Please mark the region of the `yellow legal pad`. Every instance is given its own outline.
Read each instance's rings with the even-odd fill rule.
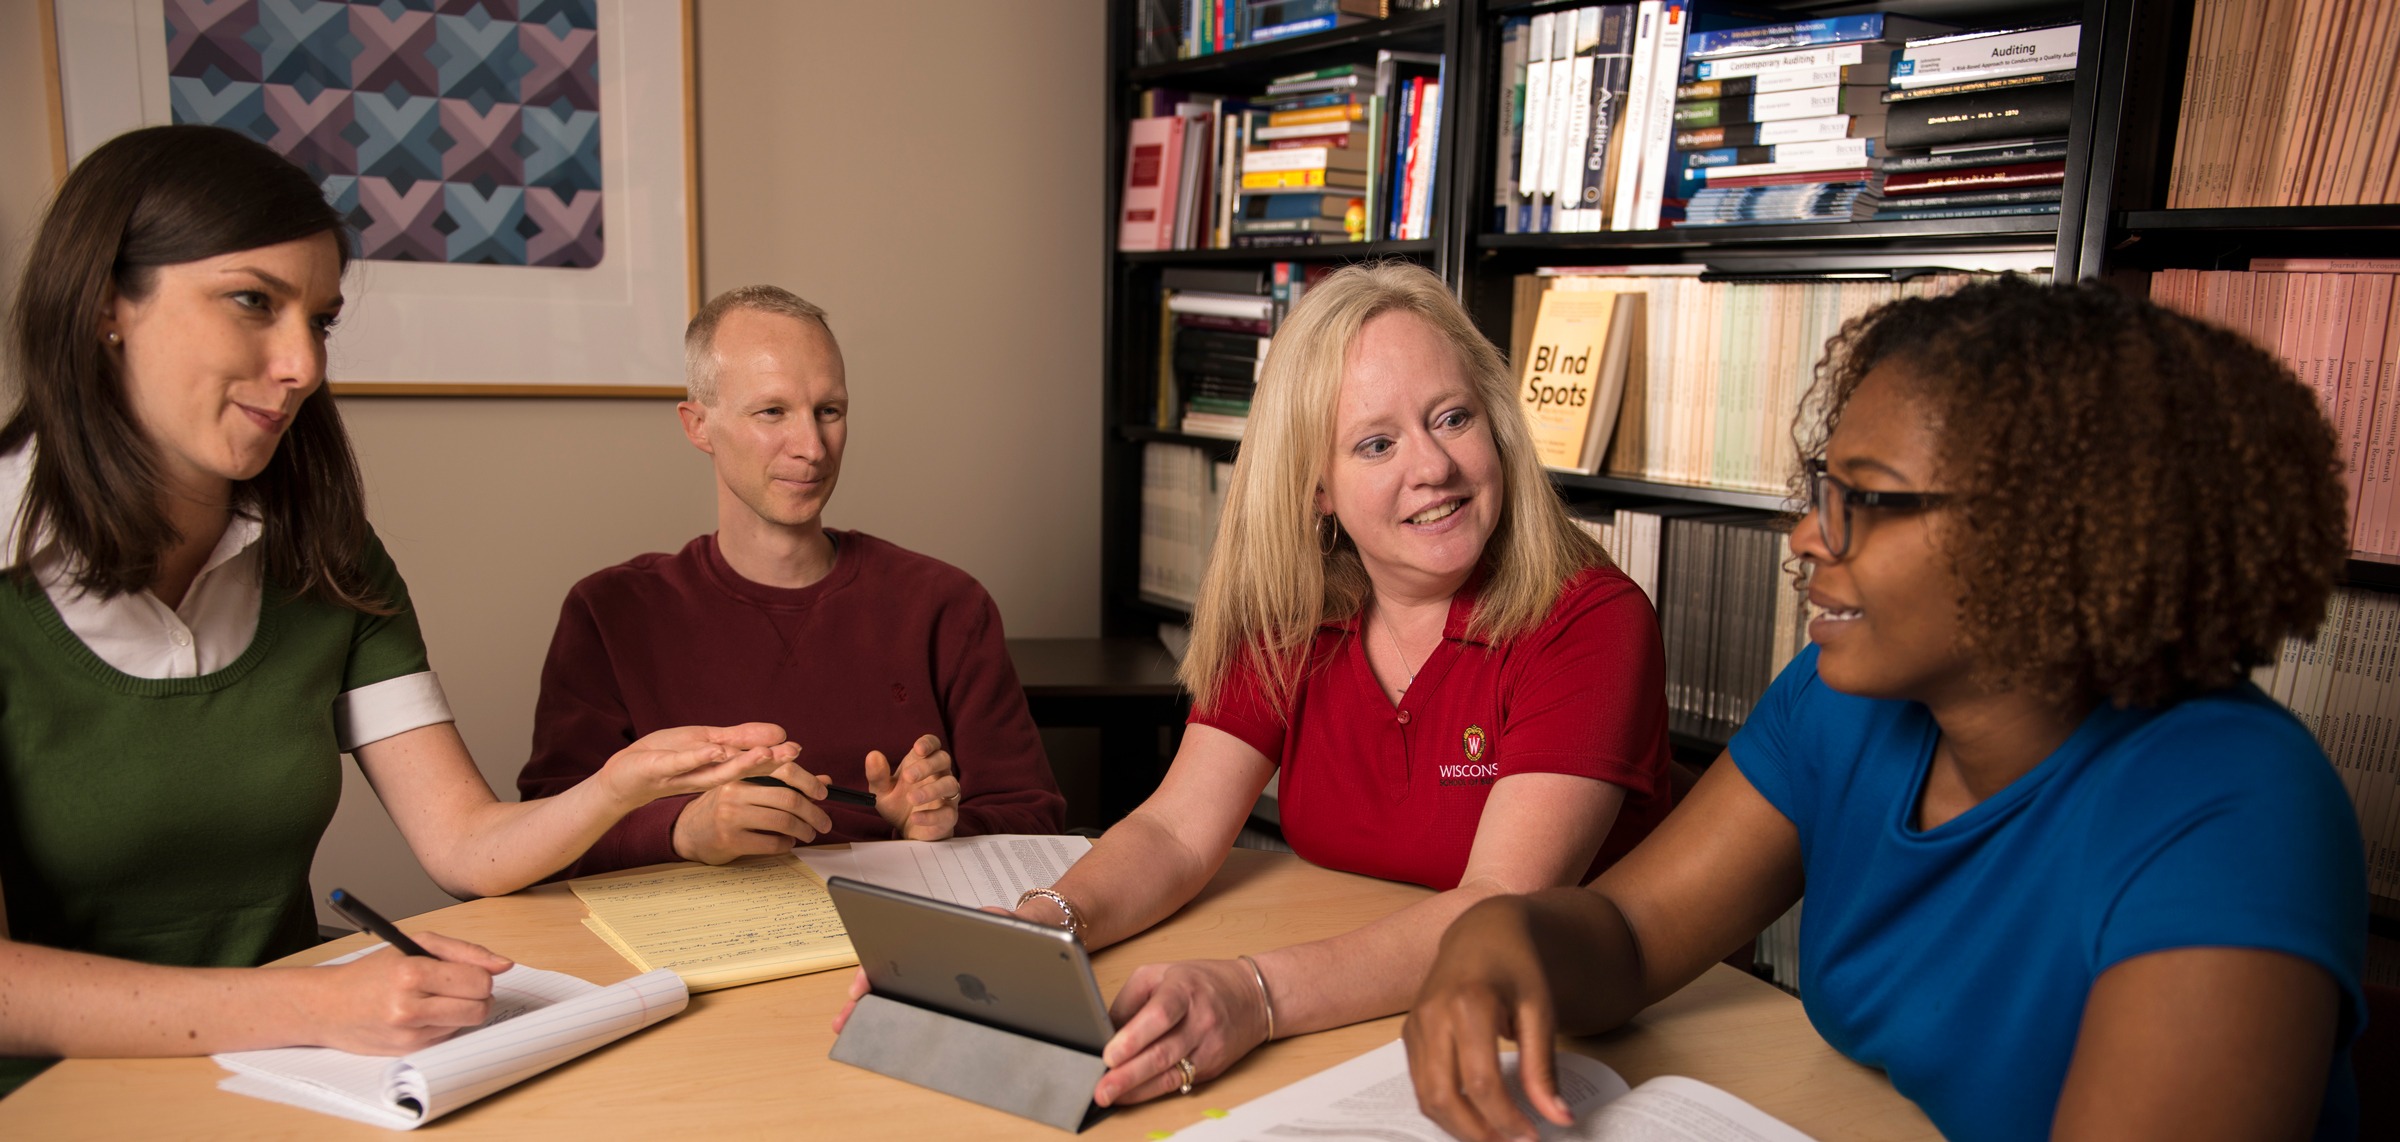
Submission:
[[[745,859],[721,866],[678,864],[575,879],[568,884],[589,910],[583,924],[642,972],[672,968],[694,993],[854,965],[858,961],[824,883],[794,856],[783,854]]]

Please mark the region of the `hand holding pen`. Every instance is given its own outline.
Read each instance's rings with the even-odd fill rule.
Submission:
[[[368,932],[392,945],[390,949],[333,967],[289,969],[308,1011],[307,1025],[315,1029],[309,1043],[370,1055],[403,1055],[467,1028],[481,1025],[489,1016],[493,976],[514,966],[512,961],[477,945],[432,933],[406,935],[344,890],[336,889],[330,896],[335,909]]]

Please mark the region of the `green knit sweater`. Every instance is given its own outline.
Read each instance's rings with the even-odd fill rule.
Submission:
[[[108,666],[70,631],[40,586],[24,576],[0,578],[0,891],[4,893],[10,939],[165,965],[248,967],[308,947],[316,941],[308,878],[315,848],[337,805],[342,782],[332,707],[344,691],[428,669],[424,645],[401,578],[378,543],[369,563],[395,615],[370,616],[266,588],[254,638],[241,657],[221,670],[194,678],[138,679]],[[0,1059],[0,1096],[48,1065],[46,1060]]]

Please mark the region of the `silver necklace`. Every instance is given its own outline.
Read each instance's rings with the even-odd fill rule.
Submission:
[[[1375,610],[1377,618],[1381,620],[1392,642],[1395,653],[1399,654],[1402,666],[1407,676],[1407,683],[1398,689],[1403,693],[1410,687],[1423,663],[1413,668],[1410,664],[1410,657],[1387,613],[1377,603]],[[1426,658],[1430,658],[1430,650]]]

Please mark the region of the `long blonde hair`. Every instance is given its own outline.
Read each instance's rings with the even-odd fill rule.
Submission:
[[[1469,622],[1470,636],[1499,643],[1530,630],[1547,616],[1569,578],[1586,568],[1610,562],[1596,540],[1576,526],[1537,461],[1510,370],[1498,350],[1476,328],[1438,276],[1412,263],[1394,261],[1347,266],[1309,289],[1279,328],[1259,378],[1243,443],[1197,600],[1192,641],[1181,666],[1181,680],[1203,710],[1216,704],[1230,671],[1243,660],[1263,678],[1278,709],[1288,707],[1306,668],[1306,653],[1320,624],[1358,614],[1373,587],[1351,539],[1340,535],[1330,555],[1323,552],[1314,500],[1333,448],[1336,409],[1349,351],[1367,321],[1392,310],[1414,313],[1457,350],[1495,444],[1503,476],[1502,510],[1482,556],[1487,573]]]

